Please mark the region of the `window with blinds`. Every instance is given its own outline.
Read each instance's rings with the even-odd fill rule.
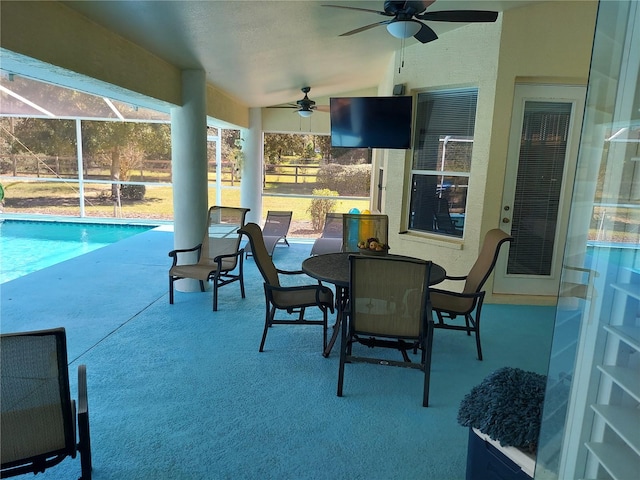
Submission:
[[[458,237],[463,237],[466,211],[466,203],[475,125],[477,98],[477,88],[466,88],[418,93],[416,105],[416,120],[413,158],[409,229]]]

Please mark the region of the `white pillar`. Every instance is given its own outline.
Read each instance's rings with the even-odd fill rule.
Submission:
[[[174,220],[174,249],[191,248],[202,242],[208,205],[207,184],[207,140],[206,107],[206,85],[205,72],[201,70],[184,70],[182,74],[182,107],[171,108],[172,168]],[[199,291],[198,280],[184,279],[175,283],[176,289],[182,291]],[[194,254],[191,261],[196,262],[197,258]]]
[[[245,157],[242,173],[241,192],[241,206],[245,208],[251,208],[246,217],[247,222],[260,223],[262,207],[263,152],[262,143],[262,129],[261,108],[251,108],[249,111],[249,129],[243,129],[241,133],[244,139],[243,146]]]

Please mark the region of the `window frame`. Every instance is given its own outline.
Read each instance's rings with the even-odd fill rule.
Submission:
[[[413,148],[408,159],[408,175],[406,184],[407,212],[405,223],[407,231],[413,234],[434,236],[444,240],[462,240],[464,236],[464,226],[467,222],[469,187],[469,180],[472,166],[473,150],[473,145],[467,155],[466,169],[462,170],[444,169],[445,165],[440,169],[425,169],[424,161],[420,162],[421,149],[418,145],[425,144],[424,139],[428,133],[420,122],[429,116],[420,108],[426,104],[420,97],[425,96],[427,101],[440,99],[441,104],[449,96],[460,101],[467,97],[467,102],[471,102],[468,107],[473,110],[473,115],[464,127],[472,135],[451,135],[466,142],[475,143],[475,129],[477,117],[479,90],[478,85],[467,85],[469,86],[441,87],[414,91],[415,111],[413,141]],[[414,216],[417,209],[413,207],[416,201],[414,198],[414,182],[417,176],[426,179],[430,177],[453,177],[464,179],[465,183],[461,188],[465,188],[462,217],[462,225],[460,231],[453,234],[437,230],[435,218],[433,231],[423,228],[416,228],[414,221]],[[446,135],[440,134],[438,142],[442,142]],[[436,182],[436,191],[440,181],[439,178]],[[434,131],[431,135],[439,134]],[[456,128],[464,124],[460,123]],[[446,108],[454,108],[450,106]]]

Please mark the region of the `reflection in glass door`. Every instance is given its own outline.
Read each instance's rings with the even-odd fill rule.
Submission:
[[[594,40],[587,102],[572,204],[543,410],[535,476],[536,480],[558,480],[583,478],[624,480],[637,478],[640,470],[640,167],[640,2],[619,0],[614,2],[600,2]]]

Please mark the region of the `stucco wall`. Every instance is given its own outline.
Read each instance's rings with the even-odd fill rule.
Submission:
[[[390,151],[382,161],[385,166],[385,211],[390,217],[390,244],[395,253],[408,253],[428,259],[436,259],[453,275],[466,274],[476,258],[485,231],[499,226],[514,87],[517,82],[551,83],[585,85],[587,81],[597,5],[597,1],[556,1],[510,10],[500,15],[497,22],[489,24],[470,24],[442,35],[440,39],[426,45],[414,44],[404,50],[404,66],[398,74],[398,60],[392,62],[380,92],[389,91],[392,84],[405,83],[409,92],[432,89],[472,86],[478,87],[478,101],[474,147],[470,177],[464,240],[442,240],[426,234],[397,234],[405,229],[410,180],[411,152]],[[490,293],[491,283],[486,286]]]

